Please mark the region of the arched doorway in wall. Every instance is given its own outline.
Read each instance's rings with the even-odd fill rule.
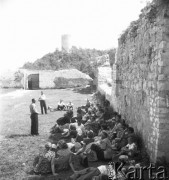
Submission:
[[[28,77],[28,89],[32,90],[35,89],[39,89],[39,74],[30,74]]]

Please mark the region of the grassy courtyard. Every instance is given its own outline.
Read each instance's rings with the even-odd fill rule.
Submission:
[[[61,117],[65,113],[57,111],[55,112],[50,112],[46,115],[39,115],[39,136],[30,137],[30,116],[29,107],[32,98],[38,99],[40,95],[40,90],[15,90],[11,92],[10,91],[6,93],[4,89],[0,95],[0,153],[0,179],[10,180],[14,179],[19,180],[27,176],[27,172],[31,170],[32,165],[34,157],[41,151],[47,141],[50,134],[50,128],[54,125],[57,118]],[[63,99],[67,103],[68,101],[72,101],[75,107],[85,104],[86,98],[91,98],[90,94],[83,94],[70,90],[60,90],[44,90],[44,94],[46,95],[47,99],[47,106],[50,105],[56,108],[59,99]],[[71,172],[61,173],[60,177],[68,176]],[[40,113],[40,106],[37,100],[37,107]]]

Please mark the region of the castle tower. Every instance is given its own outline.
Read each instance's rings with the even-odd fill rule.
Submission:
[[[69,53],[71,48],[71,45],[70,40],[71,36],[67,34],[63,34],[65,35],[62,35],[61,41],[62,47],[62,51]]]

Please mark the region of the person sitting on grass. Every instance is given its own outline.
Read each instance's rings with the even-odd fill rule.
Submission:
[[[71,157],[72,153],[68,147],[67,143],[63,140],[59,140],[57,145],[58,149],[56,153],[56,157],[54,158],[52,158],[51,164],[52,172],[53,174],[57,174],[54,172],[59,172],[64,170],[68,170],[70,166],[73,171],[74,171],[73,165],[72,164]]]
[[[81,141],[81,144],[84,146],[78,150],[75,154],[75,155],[79,155],[79,154],[84,152],[87,148],[88,150],[88,146],[86,145],[93,143],[94,141],[94,137],[93,139],[94,135],[92,130],[91,130],[87,132],[87,138],[83,138],[83,141]]]
[[[71,118],[71,123],[75,123],[77,120],[78,119],[80,118],[81,120],[82,118],[84,114],[84,113],[81,108],[78,107],[77,110],[77,115],[76,116]]]
[[[91,104],[91,103],[88,98],[86,101],[86,107],[89,108]]]
[[[101,135],[101,139],[96,142],[96,143],[91,145],[91,150],[95,151],[97,155],[98,160],[103,161],[110,160],[112,157],[112,148],[110,140],[109,140],[107,132],[103,131],[102,131]]]
[[[68,110],[72,110],[73,112],[73,104],[70,100],[69,102],[66,106],[67,111]]]
[[[73,117],[73,112],[74,111],[71,110],[67,111],[64,115],[64,117],[62,117],[56,120],[57,124],[60,126],[64,125],[71,122],[71,118]]]
[[[82,120],[83,125],[84,124],[89,120],[91,116],[91,112],[87,110],[85,114],[83,115]]]
[[[58,101],[58,105],[57,109],[60,110],[65,110],[65,106],[66,107],[64,103],[63,104],[63,100],[60,99],[59,103]]]
[[[83,143],[85,143],[87,145],[92,142],[94,142],[94,134],[92,130],[89,130],[87,133],[87,138],[83,138]]]
[[[52,164],[52,159],[55,158],[55,153],[57,146],[54,144],[49,143],[45,145],[45,152],[41,155],[36,157],[33,164],[34,168],[33,169],[35,174],[39,175],[39,174],[43,175],[47,174],[51,174],[52,172],[51,166]],[[57,174],[53,172],[53,175],[57,175]]]
[[[60,117],[60,118],[56,120],[56,124],[52,127],[50,131],[51,135],[54,135],[58,133],[64,133],[64,129],[69,129],[69,125],[72,117],[73,115],[73,111],[69,110],[71,111],[67,111],[64,115],[64,117]]]
[[[131,127],[127,127],[123,132],[121,137],[116,139],[118,139],[118,148],[120,149],[125,146],[126,146],[128,142],[128,138],[131,137],[134,139],[132,140],[136,139],[136,134],[135,136],[134,129]]]
[[[77,134],[76,127],[71,124],[69,127],[68,131],[67,131],[63,133],[62,132],[62,137],[65,139],[70,139],[68,138],[72,139],[70,138],[76,138],[77,136]]]
[[[81,117],[77,118],[77,122],[70,124],[76,127],[76,129],[78,137],[75,139],[79,142],[82,141],[84,136],[86,133],[86,131],[83,124],[82,123],[82,119]]]
[[[93,134],[98,134],[99,129],[100,125],[96,120],[96,118],[94,114],[91,114],[90,117],[90,119],[84,124],[86,129],[89,130],[91,130],[95,133]]]
[[[119,153],[113,158],[116,158],[122,155],[127,155],[127,156],[132,158],[136,155],[137,151],[137,146],[134,140],[134,138],[130,137],[128,139],[128,144],[122,148],[121,149],[120,153]]]

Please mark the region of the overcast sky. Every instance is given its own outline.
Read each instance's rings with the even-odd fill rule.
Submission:
[[[61,34],[71,34],[71,44],[78,47],[86,48],[107,49],[117,47],[117,40],[120,35],[129,25],[131,21],[138,19],[141,9],[146,5],[146,0],[0,0],[0,49],[0,63],[1,61],[0,71],[8,69],[20,67],[26,62],[28,61],[32,62],[49,52],[53,52],[56,48],[60,49],[61,45]]]

